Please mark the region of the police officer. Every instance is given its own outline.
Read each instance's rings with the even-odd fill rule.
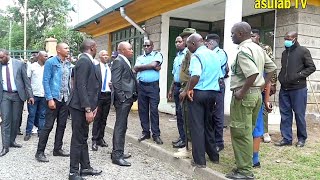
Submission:
[[[179,134],[179,138],[176,140],[172,142],[173,147],[176,148],[181,148],[185,147],[185,138],[184,125],[184,121],[182,117],[182,113],[181,108],[179,97],[181,85],[179,76],[180,74],[180,68],[182,61],[186,55],[187,49],[185,46],[185,42],[183,40],[181,36],[178,36],[175,41],[175,44],[178,52],[174,60],[172,73],[173,75],[173,79],[168,95],[168,99],[171,100],[173,95],[175,104],[177,121],[177,126]]]
[[[137,140],[142,141],[150,138],[150,122],[151,124],[151,128],[153,140],[158,144],[163,144],[163,143],[160,137],[159,119],[158,106],[160,101],[160,97],[159,92],[160,92],[159,83],[159,75],[160,77],[159,70],[161,69],[161,65],[163,61],[163,57],[161,53],[157,51],[153,51],[154,46],[152,40],[146,40],[143,45],[145,53],[137,58],[136,63],[134,67],[135,72],[137,72],[138,88],[138,106],[139,106],[138,110],[142,128],[143,129],[141,137]]]
[[[220,37],[216,34],[208,34],[205,39],[205,45],[211,50],[215,53],[217,54],[221,63],[221,67],[222,75],[220,81],[219,79],[220,87],[219,96],[217,96],[216,103],[213,110],[213,122],[215,127],[215,131],[216,147],[218,152],[219,152],[224,149],[223,131],[224,123],[224,105],[225,87],[224,78],[227,78],[229,70],[228,65],[228,58],[226,52],[222,49],[219,48]]]
[[[245,22],[241,22],[234,25],[231,30],[232,35],[231,35],[233,43],[238,45],[238,53],[231,67],[232,70],[230,87],[233,92],[230,108],[230,127],[232,144],[237,168],[225,176],[228,178],[233,179],[254,179],[254,176],[251,170],[252,169],[252,165],[253,143],[252,128],[253,127],[262,103],[261,91],[264,87],[265,83],[269,81],[276,67],[276,66],[265,52],[256,44],[251,39],[251,26]],[[264,80],[263,75],[264,71],[267,74]]]

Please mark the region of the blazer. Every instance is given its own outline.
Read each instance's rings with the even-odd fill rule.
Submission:
[[[90,107],[92,111],[95,110],[98,105],[99,93],[100,95],[101,89],[101,73],[99,69],[95,66],[91,60],[86,54],[82,54],[73,69],[74,73],[74,87],[72,91],[68,102],[67,103],[71,108],[77,109],[84,112],[86,107]]]
[[[133,102],[137,100],[137,82],[132,70],[129,66],[121,56],[118,56],[113,62],[111,69],[111,81],[113,86],[114,92],[114,96],[115,101],[125,102],[128,99],[133,98]]]
[[[26,64],[18,60],[11,58],[13,71],[14,81],[17,88],[17,93],[18,93],[21,100],[24,101],[25,101],[30,98],[33,98],[33,95],[30,81],[27,76],[26,65]],[[1,103],[3,95],[3,87],[1,83],[0,88],[0,103]],[[0,62],[0,79],[2,83],[2,65]]]

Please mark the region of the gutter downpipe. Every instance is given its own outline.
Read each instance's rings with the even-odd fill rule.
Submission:
[[[125,12],[124,7],[120,7],[120,13],[122,17],[126,20],[132,25],[139,31],[144,35],[144,41],[148,40],[149,39],[148,37],[148,33],[137,24],[129,17],[125,14]]]

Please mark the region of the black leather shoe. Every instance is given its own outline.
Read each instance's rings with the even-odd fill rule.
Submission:
[[[139,137],[138,141],[140,142],[144,140],[152,138],[150,136],[150,135],[143,134]]]
[[[5,155],[9,152],[9,148],[3,148],[1,152],[0,153],[0,157],[4,156]]]
[[[71,155],[67,153],[61,149],[59,150],[54,150],[53,152],[53,156],[69,157]]]
[[[83,176],[91,175],[94,176],[100,175],[102,172],[102,170],[98,170],[94,169],[91,167],[87,169],[81,169],[80,171],[80,175]]]
[[[172,145],[176,144],[180,141],[183,140],[179,137],[177,140],[173,141],[172,140]]]
[[[40,162],[49,162],[49,161],[43,152],[39,153],[38,152],[35,156],[36,160]]]
[[[305,141],[299,141],[296,143],[296,147],[304,147],[305,143]]]
[[[261,165],[259,161],[258,163],[254,164],[253,163],[253,168],[261,168]]]
[[[78,173],[69,173],[69,180],[85,180],[85,179],[81,177]]]
[[[31,134],[26,134],[24,138],[24,141],[26,141],[30,140],[31,136]]]
[[[217,151],[218,152],[222,151],[224,148],[224,146],[218,146],[216,147]]]
[[[15,142],[14,142],[10,144],[10,147],[17,148],[21,148],[23,146],[19,144],[18,144]]]
[[[186,146],[184,145],[186,145],[184,141],[181,140],[175,144],[173,144],[173,148],[182,148]]]
[[[97,145],[101,146],[102,147],[108,147],[108,144],[104,141],[106,140],[102,139],[98,141]]]
[[[234,171],[226,175],[226,178],[233,179],[245,179],[247,180],[254,179],[254,175],[253,174],[249,175],[246,175],[242,174],[236,170],[234,170]]]
[[[18,135],[23,135],[23,134],[20,129],[17,134]]]
[[[279,142],[274,144],[276,145],[274,146],[291,146],[292,144],[292,142],[289,142],[283,139]]]
[[[133,156],[129,153],[125,154],[123,154],[123,159],[127,159]]]
[[[98,146],[96,141],[92,141],[92,151],[97,151],[98,150]]]
[[[196,164],[192,159],[191,164],[193,166],[199,168],[206,168],[206,165],[202,165]]]
[[[164,143],[163,142],[159,136],[155,137],[153,137],[153,139],[155,143],[160,145]]]
[[[112,163],[120,166],[131,166],[131,164],[132,163],[128,162],[122,158],[118,159],[112,159]]]

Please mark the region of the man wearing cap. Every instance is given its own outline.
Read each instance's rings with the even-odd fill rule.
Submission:
[[[188,142],[191,142],[191,136],[189,127],[188,108],[188,101],[190,101],[186,98],[187,90],[187,84],[190,78],[189,71],[189,67],[192,53],[190,52],[186,46],[186,41],[189,36],[194,33],[196,33],[196,30],[192,28],[185,28],[181,34],[180,35],[185,45],[186,51],[186,53],[180,67],[180,71],[179,78],[181,86],[180,90],[179,99],[181,103],[182,107],[182,112],[184,123],[184,129],[186,137],[185,140],[186,147],[184,149],[177,151],[179,152],[174,153],[175,158],[191,158],[191,144],[189,148],[189,146]],[[172,142],[175,143],[177,142]]]
[[[215,133],[216,147],[218,152],[219,152],[224,149],[223,131],[224,123],[224,105],[225,87],[224,78],[227,78],[229,70],[227,60],[228,62],[228,58],[226,52],[222,49],[219,48],[220,37],[216,34],[209,34],[206,36],[205,43],[206,47],[211,50],[218,56],[221,63],[221,65],[222,76],[219,80],[220,88],[219,94],[216,99],[216,103],[214,106],[213,112],[213,116],[212,117],[215,129]]]
[[[152,136],[155,143],[159,144],[163,144],[163,143],[160,137],[159,118],[158,106],[160,101],[160,97],[159,92],[160,92],[159,83],[159,79],[160,75],[159,70],[161,69],[161,65],[163,61],[163,57],[161,53],[157,51],[153,51],[154,46],[152,40],[146,40],[143,45],[145,53],[137,58],[136,63],[134,67],[135,72],[137,72],[138,88],[138,110],[142,128],[142,134],[138,141],[142,141],[146,139],[150,139],[150,123],[151,125]]]

